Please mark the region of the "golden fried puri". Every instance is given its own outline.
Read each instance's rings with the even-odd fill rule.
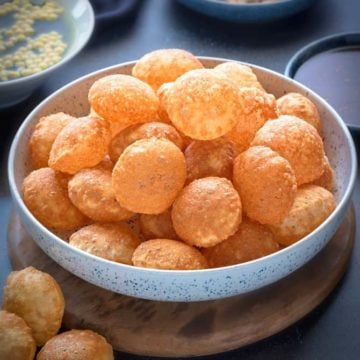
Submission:
[[[36,125],[35,129],[32,134],[29,142],[29,146],[31,161],[34,169],[36,169],[48,166],[48,161],[51,148],[57,136],[63,128],[76,118],[64,113],[60,112],[55,114],[50,115],[40,118],[39,122]]]
[[[176,145],[182,150],[184,148],[184,144],[183,140],[181,136],[174,127],[168,124],[163,123],[159,122],[148,122],[150,123],[139,124],[131,126],[125,129],[112,139],[109,149],[109,154],[112,160],[112,161],[116,162],[126,147],[138,140],[143,139],[147,139],[152,137],[159,138],[163,138],[173,142]]]
[[[110,223],[108,224],[92,224],[82,228],[70,236],[69,243],[74,246],[93,255],[104,258],[108,260],[126,264],[132,264],[131,260],[133,252],[140,243],[140,241],[136,235],[129,227],[124,224],[118,223]]]
[[[84,226],[88,219],[73,205],[68,196],[67,185],[68,177],[50,168],[41,168],[32,172],[24,179],[22,187],[23,199],[26,205],[31,212],[44,226],[58,230],[70,230]]]
[[[277,118],[278,115],[277,111],[276,100],[274,96],[256,88],[243,88],[239,90],[243,99],[244,111],[243,116],[238,119],[235,127],[224,136],[231,141],[232,141],[238,153],[242,152],[248,148],[256,133],[268,120]]]
[[[18,360],[33,360],[35,355],[36,348],[36,344],[33,338],[31,329],[22,318],[15,314],[5,311],[0,311],[0,359],[7,360],[5,359]]]
[[[132,259],[135,266],[149,268],[169,270],[191,270],[204,269],[208,267],[206,260],[199,250],[180,241],[165,239],[154,239],[143,242],[135,251]]]
[[[156,91],[162,84],[174,81],[180,76],[191,70],[204,68],[202,64],[194,55],[187,51],[180,49],[160,49],[148,53],[138,60],[132,70],[132,75],[141,80],[147,83]]]
[[[225,62],[215,67],[214,70],[221,72],[223,74],[238,85],[239,87],[254,88],[264,91],[263,87],[257,79],[256,75],[255,75],[250,67],[239,63],[233,62]]]
[[[174,227],[176,232],[180,238],[190,245],[202,247],[210,247],[219,243],[235,233],[241,221],[242,209],[239,195],[229,180],[224,178],[212,177],[208,177],[195,180],[183,189],[173,205],[172,212],[172,218]]]
[[[188,183],[196,179],[212,176],[223,177],[227,178],[231,180],[232,178],[233,161],[235,156],[235,151],[232,143],[223,138],[218,138],[220,139],[205,141],[199,141],[195,140],[185,149],[185,157],[187,169],[187,181]]]
[[[28,267],[20,271],[12,271],[8,277],[4,290],[4,301],[3,305],[5,310],[12,312],[23,318],[27,324],[32,329],[33,337],[39,347],[51,338],[56,335],[60,328],[64,311],[65,304],[63,294],[60,287],[54,278],[48,274],[31,267]]]
[[[321,131],[321,127],[320,116],[318,111],[314,103],[306,97],[298,93],[289,93],[277,99],[277,104],[280,115],[291,115],[295,116],[304,120],[314,127],[319,132]]]
[[[171,212],[169,209],[164,212],[160,214],[155,215],[141,214],[140,217],[140,228],[143,235],[146,239],[156,239],[154,238],[162,239],[160,238],[169,239],[179,239],[173,227],[171,216]]]
[[[283,157],[288,160],[295,173],[298,186],[313,181],[321,176],[324,170],[324,157],[325,155],[322,140],[315,128],[304,121],[294,116],[282,115],[277,119],[266,122],[264,126],[257,132],[251,146],[261,145],[269,147],[278,153]]]
[[[239,95],[239,89],[237,85],[216,71],[207,69],[202,69],[198,70],[193,70],[179,77],[167,91],[165,98],[165,108],[172,123],[185,135],[198,140],[211,140],[219,137],[227,133],[236,125],[237,119],[243,115],[243,110],[242,99]]]
[[[275,236],[277,242],[285,246],[290,245],[304,237],[311,232],[327,219],[327,217],[332,213],[336,206],[336,202],[334,197],[331,192],[317,185],[304,185],[298,189],[293,206],[287,216],[278,224],[271,226],[271,229]]]
[[[134,212],[149,214],[158,214],[163,212],[170,207],[181,189],[184,185],[186,177],[186,167],[184,155],[179,148],[170,141],[165,139],[150,138],[148,139],[139,140],[127,147],[118,160],[113,170],[112,181],[115,196],[122,207]]]
[[[323,187],[331,192],[333,190],[335,183],[334,185],[335,179],[335,173],[329,161],[327,156],[325,156],[324,159],[324,171],[322,175],[312,183],[316,185]]]
[[[210,267],[219,267],[233,265],[240,263],[242,263],[266,256],[279,250],[279,245],[274,239],[272,232],[265,226],[247,219],[244,219],[236,233],[227,239],[211,248],[204,249],[203,253],[208,261]]]
[[[250,218],[257,221],[262,224],[272,224],[280,222],[289,212],[295,198],[297,188],[295,175],[293,170],[288,161],[270,148],[262,146],[251,147],[236,158],[234,164],[234,173],[233,177],[234,185],[241,197],[244,213]]]
[[[158,98],[151,87],[147,84],[138,79],[128,75],[118,74],[106,76],[94,82],[89,91],[88,97],[91,106],[98,115],[116,126],[114,133],[118,130],[137,123],[152,121],[157,118],[157,115],[159,103]]]
[[[128,219],[135,214],[120,206],[115,197],[114,191],[112,187],[112,175],[111,171],[93,168],[95,169],[84,169],[79,172],[69,181],[68,188],[69,197],[71,201],[80,211],[91,219],[98,222],[115,222]]]
[[[167,113],[165,106],[165,99],[167,91],[168,91],[173,84],[173,82],[169,82],[171,83],[165,83],[159,87],[157,91],[157,95],[159,99],[159,104],[158,115],[161,121],[167,123],[171,123],[170,119]]]
[[[108,343],[104,337],[90,330],[71,330],[62,333],[49,340],[41,350],[37,356],[37,360],[112,360],[114,359],[112,346]]]
[[[49,166],[54,169],[65,173],[74,174],[80,170],[88,167],[92,167],[100,163],[108,152],[108,148],[111,140],[111,134],[107,122],[101,118],[91,117],[82,117],[64,127],[55,140],[51,149],[49,160]]]

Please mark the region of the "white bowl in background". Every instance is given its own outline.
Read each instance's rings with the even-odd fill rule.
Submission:
[[[51,73],[56,70],[78,54],[88,41],[93,31],[95,22],[94,13],[91,5],[88,0],[57,0],[64,8],[64,14],[65,18],[64,22],[68,32],[67,47],[63,56],[59,62],[44,70],[35,74],[6,81],[0,81],[0,108],[8,107],[16,104],[24,100],[45,81],[46,77]]]
[[[355,148],[350,134],[345,124],[335,111],[321,98],[310,90],[293,80],[267,69],[249,64],[266,90],[278,97],[288,92],[299,92],[310,98],[316,104],[321,116],[326,152],[336,174],[336,188],[335,195],[338,205],[329,218],[310,234],[298,242],[271,255],[242,264],[213,269],[184,271],[172,271],[142,268],[112,262],[92,255],[74,247],[55,235],[46,228],[33,216],[24,203],[21,196],[21,187],[23,179],[31,171],[28,150],[28,142],[35,125],[40,117],[56,112],[63,111],[75,116],[82,116],[89,113],[87,94],[90,87],[95,80],[103,76],[116,73],[130,74],[135,61],[97,71],[72,82],[57,91],[46,99],[31,112],[18,131],[12,144],[8,166],[10,188],[16,209],[24,226],[41,248],[55,261],[70,272],[91,283],[114,292],[141,298],[164,301],[197,301],[218,299],[249,292],[275,282],[291,273],[302,266],[319,252],[331,238],[341,223],[349,206],[355,181],[357,164]],[[228,60],[216,58],[200,57],[205,67],[211,67]]]

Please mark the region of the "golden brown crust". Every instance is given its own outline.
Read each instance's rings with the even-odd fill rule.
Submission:
[[[169,270],[191,270],[204,269],[208,267],[207,261],[200,252],[200,251],[190,246],[179,241],[167,239],[154,239],[143,242],[135,251],[133,257],[133,262],[135,266],[150,268]]]
[[[208,69],[201,69],[199,70],[193,70],[179,77],[168,90],[165,97],[165,108],[169,117],[176,128],[186,135],[194,139],[203,140],[211,140],[219,137],[225,134],[234,127],[238,119],[242,114],[242,100],[239,94],[239,89],[237,85],[219,73]]]
[[[334,196],[327,190],[319,186],[307,184],[309,185],[304,185],[298,189],[293,206],[287,216],[283,219],[281,223],[271,226],[271,229],[275,236],[276,241],[285,246],[289,245],[299,240],[307,235],[319,226],[332,213],[336,206],[336,202]]]
[[[106,76],[94,82],[89,91],[88,97],[92,108],[103,118],[117,127],[112,130],[115,135],[119,130],[131,125],[155,120],[157,117],[159,102],[157,97],[152,88],[147,84],[138,79],[128,75],[118,74]]]
[[[111,171],[100,169],[84,169],[79,172],[69,181],[68,190],[69,197],[72,203],[84,214],[91,219],[98,222],[115,222],[128,219],[134,215],[134,213],[127,210],[120,206],[115,197],[114,191],[112,187],[112,175]]]
[[[141,232],[146,239],[164,238],[167,239],[179,239],[174,229],[171,217],[171,210],[169,209],[164,212],[160,214],[154,215],[141,214],[139,220]]]
[[[324,159],[324,171],[322,175],[312,183],[312,184],[320,186],[326,189],[331,192],[333,191],[335,184],[335,173],[329,161],[327,156],[325,156]]]
[[[279,245],[274,239],[272,232],[265,226],[247,219],[244,219],[236,233],[216,246],[202,250],[204,255],[208,261],[210,267],[219,267],[233,265],[250,261],[273,253],[279,250]]]
[[[311,125],[320,133],[321,129],[321,122],[319,113],[314,103],[310,100],[304,96],[298,93],[289,93],[277,99],[277,105],[280,115],[292,115],[302,119],[309,123]]]
[[[126,147],[130,145],[136,141],[142,139],[148,139],[152,137],[166,139],[173,142],[176,145],[183,151],[184,145],[183,140],[181,136],[174,127],[168,124],[163,123],[159,122],[148,122],[150,123],[139,124],[131,126],[125,129],[112,139],[109,149],[109,154],[112,160],[112,161],[116,162]]]
[[[44,225],[49,228],[60,230],[70,230],[78,228],[86,224],[88,220],[71,202],[68,196],[67,185],[69,178],[65,175],[58,172],[50,168],[42,168],[32,172],[24,179],[22,187],[23,199],[26,205],[33,215]]]
[[[76,119],[69,115],[62,112],[58,112],[60,113],[53,114],[40,118],[39,122],[36,125],[29,142],[29,147],[30,155],[32,163],[34,169],[36,169],[48,166],[48,161],[51,148],[57,136],[65,126],[71,122]]]
[[[15,314],[5,311],[0,311],[0,359],[23,360],[33,360],[35,355],[36,348],[36,344],[33,338],[31,328],[27,325],[23,319]]]
[[[264,91],[263,87],[257,79],[256,75],[255,75],[250,67],[239,63],[233,62],[225,62],[215,67],[214,70],[219,71],[240,87],[251,88],[255,88]]]
[[[241,204],[240,197],[230,181],[224,178],[210,177],[195,180],[183,189],[173,205],[172,212],[172,218],[174,227],[176,232],[180,238],[189,244],[201,247],[210,247],[219,243],[236,232],[241,221]]]
[[[131,260],[133,252],[140,243],[140,241],[132,230],[124,224],[118,223],[113,223],[111,224],[93,224],[82,228],[70,236],[69,243],[74,246],[82,250],[102,258],[108,259],[108,260],[131,265],[132,264]]]
[[[95,117],[82,117],[64,127],[55,140],[51,149],[49,160],[49,166],[56,170],[71,174],[74,174],[80,170],[85,168],[92,167],[100,163],[108,152],[108,147],[111,140],[111,135],[109,126],[105,120]]]
[[[235,127],[228,132],[225,136],[228,140],[232,141],[238,153],[244,151],[248,148],[256,133],[268,120],[277,118],[278,115],[275,97],[256,88],[241,88],[240,93],[243,99],[244,111],[243,116],[239,118]]]
[[[7,279],[6,285],[4,289],[4,309],[14,313],[23,318],[27,324],[32,330],[35,341],[38,346],[42,345],[51,338],[56,335],[60,328],[64,311],[65,303],[62,291],[60,287],[54,278],[48,274],[31,267],[28,267],[20,271],[15,271],[11,272]]]
[[[298,186],[307,183],[311,182],[320,177],[324,170],[324,164],[323,160],[325,155],[322,140],[315,128],[304,121],[294,116],[282,115],[277,119],[266,122],[264,126],[257,132],[251,146],[261,145],[269,147],[278,153],[283,157],[288,160],[294,171],[296,176]]]
[[[270,148],[262,146],[251,147],[236,158],[234,164],[234,174],[233,179],[235,187],[239,193],[242,201],[244,211],[248,217],[263,224],[274,224],[280,222],[289,212],[295,198],[297,188],[295,175],[293,170],[288,161]]]
[[[90,330],[70,330],[56,336],[49,340],[41,350],[37,356],[37,360],[105,360],[114,360],[113,351],[111,346],[104,337]]]
[[[184,185],[186,176],[186,166],[184,156],[180,149],[169,140],[163,139],[152,138],[148,139],[139,140],[127,147],[118,160],[114,168],[112,178],[112,182],[116,198],[121,206],[131,211],[140,213],[151,214],[158,214],[170,207],[177,195]]]
[[[187,183],[199,178],[210,177],[208,176],[224,177],[232,180],[233,161],[235,157],[235,153],[234,146],[230,142],[223,138],[218,138],[220,139],[205,141],[196,141],[191,142],[184,152],[187,168]]]
[[[158,114],[161,121],[171,124],[171,121],[167,113],[165,106],[165,99],[167,91],[168,91],[173,84],[173,82],[169,82],[171,83],[165,83],[160,86],[157,91],[157,95],[159,99],[159,105]]]
[[[138,60],[132,70],[132,75],[147,83],[156,91],[162,84],[174,81],[180,76],[191,70],[204,68],[202,64],[194,55],[187,51],[180,49],[160,49],[148,53]]]

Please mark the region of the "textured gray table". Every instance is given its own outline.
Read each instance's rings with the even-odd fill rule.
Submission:
[[[225,23],[199,15],[170,0],[147,0],[141,2],[133,13],[125,17],[98,26],[90,42],[81,54],[48,79],[47,83],[23,103],[7,110],[0,111],[0,297],[5,279],[10,270],[6,246],[6,229],[11,208],[11,201],[8,188],[6,166],[9,146],[16,130],[29,112],[43,99],[58,88],[80,76],[103,67],[138,58],[145,53],[157,48],[172,47],[185,48],[198,55],[225,57],[250,62],[283,72],[287,62],[294,52],[307,43],[323,36],[346,31],[360,31],[360,0],[318,0],[311,9],[294,17],[273,24],[249,26]],[[239,359],[308,359],[337,359],[356,360],[360,358],[360,266],[360,244],[356,244],[351,264],[347,273],[332,295],[319,307],[304,319],[285,331],[264,341],[236,351],[210,357],[210,359],[234,360]],[[360,212],[360,179],[358,175],[354,198],[358,221]],[[119,359],[146,359],[124,354]],[[355,142],[359,142],[360,137],[354,135]]]

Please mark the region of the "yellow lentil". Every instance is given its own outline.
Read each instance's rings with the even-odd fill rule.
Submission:
[[[18,42],[25,41],[25,45],[18,48],[14,53],[0,56],[0,81],[4,81],[18,77],[31,75],[41,71],[59,62],[67,46],[63,41],[61,35],[55,31],[41,34],[35,38],[30,37],[35,34],[34,25],[36,20],[49,21],[55,21],[64,10],[57,2],[50,0],[46,1],[42,6],[33,5],[29,0],[14,0],[0,5],[0,16],[4,16],[10,13],[14,13],[14,24],[6,28],[0,28],[0,52],[14,47]]]

